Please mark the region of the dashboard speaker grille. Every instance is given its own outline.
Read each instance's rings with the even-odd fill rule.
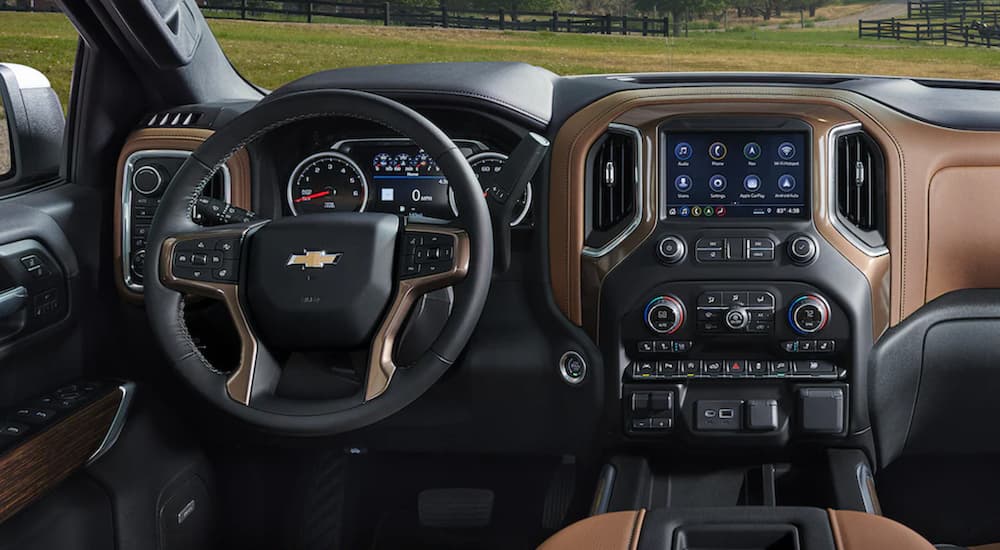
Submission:
[[[836,197],[838,215],[852,233],[866,244],[873,247],[884,246],[886,219],[885,168],[883,154],[876,142],[862,130],[838,136],[836,144],[835,173]]]

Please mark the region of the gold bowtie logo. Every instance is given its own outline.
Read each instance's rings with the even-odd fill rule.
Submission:
[[[325,251],[304,251],[304,254],[291,254],[285,266],[302,266],[303,270],[307,268],[323,268],[329,265],[337,265],[343,253],[337,253],[329,254]]]

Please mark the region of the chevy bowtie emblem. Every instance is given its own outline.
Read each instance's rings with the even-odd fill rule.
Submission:
[[[337,253],[329,254],[325,251],[307,251],[305,249],[303,254],[291,254],[285,266],[302,266],[303,270],[307,268],[323,268],[329,265],[337,265],[343,253]]]

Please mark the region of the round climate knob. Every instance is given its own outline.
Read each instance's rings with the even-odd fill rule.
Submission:
[[[657,250],[658,256],[664,263],[671,264],[676,263],[684,258],[686,251],[686,247],[684,241],[679,237],[671,235],[664,238],[659,242]]]
[[[788,242],[788,252],[789,256],[793,262],[800,265],[804,265],[813,261],[816,256],[818,248],[814,239],[806,235],[796,235]]]
[[[685,309],[683,303],[678,299],[672,296],[660,296],[651,300],[646,306],[644,316],[645,322],[648,328],[654,332],[662,334],[671,334],[677,331],[683,324],[685,317]]]
[[[750,316],[748,311],[744,308],[740,307],[733,307],[727,311],[724,319],[727,327],[732,330],[737,331],[744,329],[748,325]]]
[[[150,165],[139,167],[133,174],[132,179],[133,188],[139,193],[146,195],[152,194],[159,190],[163,182],[163,177],[159,169]]]
[[[815,333],[823,329],[829,321],[830,309],[825,299],[816,295],[803,295],[794,300],[789,307],[788,316],[789,322],[794,331],[802,335]]]

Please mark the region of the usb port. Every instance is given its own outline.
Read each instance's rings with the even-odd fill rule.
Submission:
[[[720,419],[730,419],[734,417],[734,409],[728,408],[719,408],[718,414]]]

